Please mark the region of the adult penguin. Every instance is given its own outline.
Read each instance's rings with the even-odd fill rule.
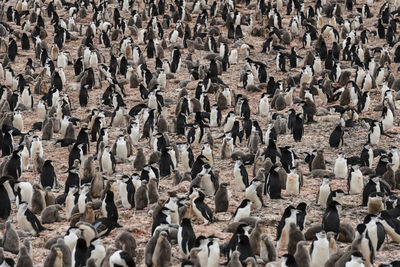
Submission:
[[[370,238],[375,252],[380,251],[384,242],[385,241],[386,235],[384,227],[381,222],[378,221],[378,217],[374,215],[370,214],[368,214],[364,219],[364,224],[365,224],[368,231],[368,234]]]
[[[171,210],[165,207],[162,207],[158,212],[154,219],[152,226],[151,233],[153,236],[156,231],[156,229],[160,226],[167,225],[171,223],[171,215],[170,217]]]
[[[90,152],[89,135],[89,131],[87,127],[82,127],[79,132],[77,138],[76,144],[82,144],[82,149],[83,155],[86,155],[89,150]]]
[[[68,175],[67,179],[65,183],[65,189],[64,194],[67,195],[69,191],[70,187],[78,187],[79,189],[81,182],[79,172],[76,167],[71,167],[68,171]]]
[[[15,59],[17,55],[18,49],[18,47],[16,41],[12,38],[10,38],[8,48],[8,56],[11,61],[14,62]]]
[[[304,114],[301,113],[297,114],[293,124],[293,128],[292,129],[293,133],[293,137],[295,141],[296,142],[300,142],[304,133],[304,128],[303,115]]]
[[[344,131],[341,126],[342,125],[337,125],[331,134],[329,138],[329,142],[330,146],[334,148],[338,148],[339,146],[343,145],[343,141]]]
[[[170,153],[168,153],[168,148],[163,148],[161,152],[161,156],[159,162],[160,169],[160,173],[161,177],[164,177],[170,175],[172,170],[174,169],[174,165],[170,155]]]
[[[378,192],[382,192],[388,195],[392,194],[391,193],[389,188],[387,184],[381,181],[380,177],[374,176],[373,176],[369,178],[368,182],[365,186],[363,191],[362,202],[362,206],[367,206],[369,197],[372,193]]]
[[[105,193],[105,196],[102,203],[101,210],[103,215],[113,222],[115,226],[119,227],[118,220],[118,210],[115,204],[114,199],[114,195],[113,191],[109,190]]]
[[[285,209],[277,228],[277,236],[276,234],[277,248],[279,249],[288,247],[289,239],[290,224],[292,223],[296,224],[297,222],[297,218],[296,216],[297,212],[295,207],[291,205],[290,205]]]
[[[52,160],[46,160],[43,165],[42,170],[40,177],[40,181],[43,188],[49,187],[53,188],[56,182],[56,174],[54,169],[53,162]]]
[[[335,201],[331,201],[328,205],[323,216],[322,225],[323,230],[326,232],[333,232],[337,236],[339,232],[340,219],[339,214],[338,207],[341,205],[337,202]]]
[[[242,263],[242,266],[248,258],[254,258],[255,260],[255,256],[250,243],[249,236],[245,235],[246,234],[242,234],[240,235],[239,236],[239,241],[237,247],[237,252],[238,250],[240,254],[239,259]]]
[[[243,160],[236,160],[236,161],[233,172],[234,172],[234,176],[236,184],[236,185],[240,190],[244,191],[249,185],[248,174],[246,169],[242,161]]]
[[[120,190],[120,194],[121,202],[124,208],[126,208],[130,209],[135,207],[135,203],[134,199],[135,193],[135,187],[132,180],[132,177],[126,176],[128,175],[123,175],[121,179],[119,188]]]
[[[4,219],[2,220],[7,220],[10,214],[11,210],[11,202],[6,187],[7,186],[9,187],[10,180],[13,178],[9,176],[4,176],[0,178],[0,203],[2,203],[0,206],[0,218]]]
[[[191,250],[194,246],[196,239],[195,233],[194,233],[190,220],[190,218],[183,218],[181,223],[178,229],[178,234],[177,239],[180,251],[187,256],[188,256]]]
[[[11,129],[3,129],[4,135],[2,144],[1,149],[2,147],[2,157],[7,156],[12,154],[13,150],[13,145],[14,141],[13,136],[13,130]],[[3,128],[5,128],[4,126]]]
[[[264,190],[264,195],[268,194],[269,195],[271,199],[281,199],[281,187],[280,178],[278,172],[280,168],[280,167],[276,166],[272,166],[270,172],[269,172],[265,183]]]
[[[27,202],[21,202],[18,208],[17,219],[18,226],[22,229],[22,230],[27,231],[34,235],[38,235],[41,231],[49,230],[43,227],[38,219],[35,214],[33,214],[31,210],[29,210]]]
[[[193,188],[193,192],[190,196],[192,204],[193,210],[196,216],[203,220],[205,224],[211,223],[214,222],[214,217],[210,208],[206,203],[204,203],[205,194],[198,188]]]
[[[5,172],[6,174],[11,176],[16,179],[18,179],[21,175],[21,159],[20,154],[21,156],[21,152],[18,148],[18,150],[14,151],[11,157],[7,163]]]
[[[83,156],[83,151],[82,149],[83,145],[82,143],[80,144],[75,143],[72,148],[70,152],[68,160],[69,167],[70,169],[73,165],[75,160],[77,159],[81,162],[82,162]]]

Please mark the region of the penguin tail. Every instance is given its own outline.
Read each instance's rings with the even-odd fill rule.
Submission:
[[[393,138],[394,137],[384,132],[381,133],[381,134],[389,138]]]
[[[54,230],[50,228],[46,228],[42,226],[39,228],[38,234],[44,231],[52,231]]]
[[[219,218],[213,217],[210,222],[212,223],[217,222],[221,221],[218,219]]]

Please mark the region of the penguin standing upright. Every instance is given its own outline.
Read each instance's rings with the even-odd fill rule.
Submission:
[[[239,189],[240,190],[244,191],[249,185],[248,174],[246,169],[242,161],[243,160],[237,160],[234,167],[234,171],[233,169],[236,184]]]
[[[46,160],[43,165],[41,174],[40,175],[40,181],[43,188],[49,187],[53,188],[56,184],[56,176],[52,160]]]
[[[12,154],[13,150],[14,143],[13,134],[12,136],[13,131],[11,128],[10,130],[4,131],[3,130],[4,134],[2,145],[2,157],[7,156]]]
[[[261,96],[259,103],[258,111],[261,116],[267,116],[269,115],[270,107],[268,96],[268,94],[267,93],[263,93]]]
[[[373,266],[373,264],[375,257],[375,253],[374,248],[372,244],[372,242],[369,236],[369,233],[365,224],[358,224],[356,228],[355,239],[352,243],[358,246],[357,247],[365,259],[366,261],[367,266]]]
[[[180,251],[187,257],[189,255],[190,251],[194,246],[196,239],[196,238],[195,234],[191,225],[190,218],[183,218],[181,223],[178,229],[178,233],[177,242],[178,242]]]
[[[77,241],[76,245],[71,253],[72,253],[72,265],[70,266],[82,266],[82,267],[86,265],[87,260],[89,256],[87,244],[85,239],[83,238],[79,238]]]
[[[264,188],[264,195],[268,194],[269,195],[271,199],[280,199],[281,197],[281,187],[280,178],[278,172],[280,168],[280,167],[276,166],[272,166],[270,171],[267,176]]]
[[[19,178],[21,175],[21,151],[19,150],[20,148],[19,149],[14,151],[12,154],[11,158],[10,158],[5,167],[5,172],[6,174],[11,176],[15,179],[19,179]]]
[[[321,231],[323,232],[316,233],[315,238],[311,245],[310,249],[311,259],[311,266],[315,267],[320,266],[324,266],[324,265],[329,258],[329,242],[325,231]]]
[[[151,232],[154,236],[155,231],[156,233],[157,228],[163,225],[172,223],[171,222],[171,218],[170,215],[171,211],[167,208],[166,207],[162,207],[160,211],[158,212],[153,221]]]
[[[114,223],[115,226],[119,226],[118,221],[118,210],[115,204],[114,199],[114,195],[113,191],[109,190],[105,193],[105,196],[103,200],[101,208],[102,214]]]
[[[10,186],[10,180],[9,182],[10,177],[9,177],[4,176],[0,178],[0,200],[2,204],[1,206],[0,204],[0,218],[4,219],[2,220],[7,220],[8,216],[9,217],[11,210],[11,200],[13,200],[14,199],[10,199],[7,188],[11,187]]]
[[[73,167],[68,170],[68,175],[67,179],[65,183],[65,189],[64,193],[67,194],[69,193],[70,187],[80,187],[81,183],[79,171],[77,168]]]
[[[348,170],[347,163],[347,159],[345,159],[343,153],[339,153],[334,165],[334,173],[336,178],[347,178]]]
[[[101,157],[101,165],[103,172],[110,174],[114,173],[115,171],[116,165],[116,161],[114,156],[111,152],[111,150],[109,146],[106,146]]]
[[[249,186],[246,188],[245,193],[245,197],[253,202],[253,204],[252,208],[256,209],[260,209],[263,205],[264,207],[262,196],[262,191],[261,184],[262,186],[262,181],[255,179],[253,179]]]
[[[161,177],[169,176],[174,169],[174,165],[169,152],[168,154],[168,148],[163,148],[161,152],[161,155],[159,160],[160,172]]]
[[[353,194],[361,194],[363,190],[364,186],[364,179],[360,169],[358,165],[355,165],[351,166],[351,171],[348,176],[348,193]]]
[[[300,142],[304,133],[304,126],[303,115],[304,114],[300,113],[298,114],[297,114],[292,126],[291,126],[292,128],[291,129],[293,134],[293,138],[295,141],[296,142]]]
[[[239,222],[242,218],[249,217],[250,215],[252,203],[253,202],[247,199],[244,199],[235,211],[235,212],[232,218],[233,218],[233,222]]]
[[[290,195],[299,195],[300,193],[300,189],[301,183],[299,175],[296,173],[296,169],[294,168],[290,170],[290,172],[287,177],[286,184],[286,193]]]
[[[205,196],[203,192],[198,189],[200,188],[194,188],[192,193],[190,196],[193,211],[197,217],[198,217],[204,221],[204,225],[210,223],[214,221],[214,218],[211,210],[208,206],[208,205],[204,203],[204,200]]]
[[[380,251],[385,240],[386,236],[385,230],[384,227],[381,222],[378,221],[378,217],[374,215],[368,214],[364,219],[364,223],[368,232],[368,235],[371,240],[372,245],[375,253],[375,255],[377,251]]]
[[[278,52],[277,55],[276,59],[277,69],[278,71],[278,69],[283,72],[286,72],[286,54],[282,53],[283,52]]]
[[[285,209],[285,210],[277,227],[277,236],[276,234],[277,247],[278,249],[282,249],[287,248],[289,241],[289,236],[290,224],[292,223],[297,224],[297,217],[296,219],[297,210],[291,205]]]
[[[126,175],[124,175],[121,177],[119,189],[121,201],[123,207],[126,208],[130,209],[135,207],[135,203],[134,199],[135,193],[135,187],[132,181],[132,178]]]
[[[330,146],[334,148],[338,148],[339,146],[343,145],[343,141],[344,131],[341,126],[342,125],[337,125],[331,134],[329,138],[329,142]]]
[[[338,235],[339,231],[340,220],[338,208],[340,205],[337,201],[333,201],[328,204],[328,205],[323,216],[322,224],[322,228],[323,228],[325,232],[332,232],[336,234],[336,236]]]

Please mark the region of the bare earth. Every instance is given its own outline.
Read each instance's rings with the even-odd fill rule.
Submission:
[[[349,133],[345,137],[345,145],[339,149],[330,148],[328,142],[329,135],[339,121],[339,115],[316,117],[317,123],[306,125],[303,140],[299,143],[295,143],[291,134],[279,135],[277,146],[293,145],[297,154],[302,157],[301,152],[310,152],[314,149],[324,149],[328,170],[333,170],[333,164],[339,152],[344,152],[347,157],[361,154],[362,145],[367,141],[368,129],[358,126],[349,129]],[[265,220],[267,226],[265,230],[271,240],[275,239],[277,222],[279,221],[284,209],[290,204],[296,205],[303,201],[308,204],[306,229],[310,226],[321,222],[324,210],[315,204],[316,196],[321,179],[309,176],[308,168],[303,161],[300,166],[305,178],[300,196],[287,196],[283,190],[283,200],[264,200],[267,207],[252,212],[252,216]],[[221,134],[221,129],[212,129],[215,145],[214,149],[215,168],[220,170],[220,182],[230,182],[229,188],[231,193],[229,213],[217,213],[218,222],[207,225],[195,218],[191,221],[197,236],[213,234],[223,239],[220,243],[228,241],[232,234],[223,232],[232,214],[243,198],[243,193],[238,191],[233,180],[233,161],[220,159]],[[129,210],[119,207],[120,223],[123,227],[113,231],[109,236],[105,237],[103,243],[106,248],[114,245],[114,240],[120,232],[127,230],[133,234],[138,244],[137,266],[143,266],[143,250],[150,237],[152,220],[146,211]],[[69,65],[65,71],[68,83],[63,87],[72,101],[73,115],[82,120],[86,118],[92,108],[98,107],[103,93],[109,84],[105,81],[102,82],[102,87],[89,91],[89,103],[87,108],[81,108],[78,103],[79,85],[74,76],[73,66]],[[223,73],[220,77],[231,89],[248,96],[253,119],[258,119],[263,132],[268,124],[267,119],[257,116],[258,103],[261,93],[248,92],[243,89],[239,78],[241,69],[245,62],[243,56],[239,56],[239,64],[231,66],[227,72]],[[275,53],[268,55],[260,53],[265,38],[251,36],[243,26],[245,41],[255,47],[250,54],[250,58],[266,63],[268,67],[268,75],[273,75],[276,80],[297,74],[301,69],[293,69],[286,73],[276,72]],[[44,226],[54,230],[41,233],[32,240],[34,264],[40,266],[50,252],[44,248],[44,243],[50,238],[56,235],[63,235],[69,227],[69,221]],[[63,185],[67,176],[65,172],[68,168],[67,158],[69,154],[68,148],[56,148],[54,144],[56,139],[62,138],[60,134],[54,134],[54,140],[43,142],[45,159],[54,160],[58,180]],[[341,221],[349,223],[354,227],[362,221],[367,212],[365,207],[360,207],[361,201],[360,195],[346,195]],[[376,254],[376,265],[400,259],[400,246],[388,238],[382,250]],[[167,86],[164,90],[164,97],[176,103],[179,92],[179,82],[189,78],[189,74],[185,68],[172,79],[168,80]],[[160,181],[160,197],[166,200],[170,191],[178,192],[183,197],[189,189],[189,183],[185,182],[175,187],[172,186],[172,177],[168,177]],[[16,74],[23,73],[27,58],[31,58],[38,63],[33,51],[22,51],[18,40],[19,50],[17,58],[11,65]],[[138,89],[125,85],[126,95],[124,100],[129,109],[141,101]],[[370,111],[361,115],[363,117],[379,118],[381,112],[372,112],[373,108],[380,102],[380,87],[371,91],[372,101]],[[77,51],[82,39],[78,32],[70,33],[79,39],[75,41],[66,42],[64,50],[71,54],[71,59],[77,59]],[[395,138],[381,137],[380,147],[385,149],[398,145],[399,126],[389,132]],[[135,156],[131,156],[131,163],[117,164],[117,173],[109,178],[116,178],[122,174],[130,175],[134,172],[132,164]],[[24,131],[31,129],[34,122],[38,121],[36,111],[23,111]],[[22,173],[21,180],[33,183],[39,182],[39,175],[31,170]],[[53,28],[48,17],[44,15],[46,27],[48,34],[46,39],[49,49],[53,42]],[[308,52],[302,48],[301,35],[292,41],[286,52],[290,52],[290,47],[295,46],[302,57]],[[183,256],[179,253],[178,246],[174,244],[172,250],[172,266],[179,266]],[[347,192],[346,180],[334,179],[331,184],[333,189],[340,188]],[[197,50],[192,56],[194,61],[198,60],[202,63],[208,65],[208,61],[202,58],[207,52]],[[110,145],[122,133],[122,129],[111,128],[110,133]],[[99,44],[98,35],[94,41],[109,63],[110,51]],[[286,5],[281,11],[283,28],[287,28],[291,16],[286,15]],[[372,48],[383,44],[382,40],[370,36],[370,42],[365,46]],[[148,140],[141,140],[140,145],[148,156],[152,152]],[[194,97],[197,81],[191,81],[187,86],[190,97]],[[88,18],[77,19],[78,29],[81,23],[86,28],[93,12],[89,12]],[[375,2],[371,9],[372,13],[376,15],[384,1]],[[169,121],[174,116],[175,104],[166,107]],[[245,8],[243,3],[237,5],[244,15],[255,11]],[[365,24],[369,29],[377,20],[375,15],[372,19],[365,19]],[[245,140],[234,149],[248,152]],[[57,9],[60,18],[68,19],[68,11]],[[392,63],[390,67],[396,79],[398,64]],[[195,157],[199,156],[202,146],[192,147]],[[185,140],[181,137],[176,138],[175,134],[169,134],[170,139],[179,142]],[[154,71],[154,58],[147,62],[149,70]],[[12,219],[16,226],[16,207],[13,203]],[[206,201],[213,210],[214,204],[213,199],[207,197]],[[34,95],[34,109],[42,95]],[[121,16],[129,20],[129,13],[120,10]],[[182,59],[186,58],[188,51],[181,48]],[[91,143],[90,153],[95,153],[96,143]],[[21,27],[10,23],[15,31],[21,32]],[[314,5],[314,1],[305,0],[305,6]],[[170,49],[165,49],[165,57],[170,59]],[[218,26],[226,38],[226,27]],[[351,68],[348,63],[342,65],[342,70]],[[198,15],[193,15],[191,24],[191,29]],[[348,244],[338,243],[341,249],[347,248]],[[110,7],[117,7],[116,1],[110,1]],[[169,27],[163,35],[167,36],[173,27]],[[11,1],[5,4],[6,8],[16,3]],[[252,165],[247,167],[250,177],[252,173]],[[119,199],[117,186],[115,186],[116,200]],[[331,47],[329,38],[325,39],[329,49]],[[214,97],[209,95],[211,104],[215,103]],[[301,106],[293,106],[297,111],[301,111]],[[223,117],[233,108],[223,111]],[[117,43],[121,40],[121,36],[111,43]],[[297,88],[295,94],[296,98],[301,89]],[[220,263],[225,262],[225,258],[221,255]],[[233,50],[233,40],[228,46]],[[37,67],[36,74],[40,73],[41,68]],[[324,17],[324,24],[328,23],[328,19]],[[343,15],[344,19],[348,15],[347,11]],[[6,253],[6,255],[16,258],[16,256]],[[217,17],[217,21],[222,21],[221,17]],[[131,36],[136,41],[138,36]],[[396,115],[395,120],[396,126],[398,121]],[[141,46],[143,52],[146,46]],[[112,118],[107,118],[108,124]],[[49,1],[45,1],[45,8]],[[75,130],[78,133],[80,126]],[[181,166],[177,169],[182,172]],[[7,42],[9,38],[3,37]],[[251,1],[253,6],[256,1]],[[362,7],[359,3],[356,7]],[[34,81],[31,87],[33,91]]]

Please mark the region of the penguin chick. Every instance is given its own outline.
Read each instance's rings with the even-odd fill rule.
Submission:
[[[2,244],[4,251],[6,251],[10,252],[14,254],[18,254],[19,252],[19,237],[17,233],[11,224],[11,221],[7,221],[5,225],[6,226],[6,230],[4,233],[2,240]]]
[[[215,195],[215,200],[214,198],[215,206],[215,212],[225,212],[228,210],[229,206],[229,191],[227,187],[229,185],[226,183],[221,183]]]
[[[166,232],[162,231],[159,235],[153,254],[152,259],[153,266],[164,267],[165,267],[169,266],[171,259],[171,245],[168,240],[168,236]]]
[[[236,250],[235,249],[232,254],[229,262],[227,266],[230,267],[242,267],[242,264],[239,258],[240,256],[240,252]]]
[[[134,237],[132,234],[126,231],[119,234],[115,241],[115,247],[120,250],[126,251],[127,252],[133,257],[137,256],[136,255],[136,247],[137,247],[135,238]]]
[[[62,209],[61,205],[57,205],[51,205],[47,207],[42,211],[41,215],[41,219],[43,224],[49,224],[62,221],[62,219],[59,214],[59,211],[62,211]]]
[[[157,183],[157,179],[153,177],[151,177],[148,186],[148,194],[149,204],[156,203],[158,201],[159,197],[158,189],[156,188],[158,187]]]
[[[255,225],[252,231],[251,231],[249,239],[252,250],[255,255],[260,255],[261,245],[261,241],[262,243],[261,237],[264,231],[264,227],[262,222],[261,220],[257,220]]]
[[[33,261],[29,255],[28,252],[27,248],[24,246],[22,246],[19,253],[17,262],[16,267],[33,267]]]
[[[46,207],[45,194],[44,190],[42,188],[39,184],[34,184],[33,187],[32,204],[31,202],[32,208],[32,212],[38,214],[40,214],[45,207]]]
[[[275,246],[272,241],[268,239],[268,235],[267,234],[263,234],[261,235],[260,250],[260,257],[264,262],[265,263],[271,262],[276,260],[277,255],[276,251]]]
[[[295,223],[291,223],[290,225],[289,234],[288,253],[292,255],[294,255],[296,251],[297,245],[297,243],[301,241],[305,241],[305,238],[302,232],[300,231]]]
[[[141,185],[137,190],[135,193],[135,206],[136,210],[141,210],[145,209],[148,205],[149,201],[148,196],[148,190],[147,183],[144,179],[144,181],[142,181]]]
[[[143,152],[143,148],[138,148],[136,156],[134,160],[133,165],[134,169],[138,171],[141,171],[146,164],[146,158]]]
[[[296,247],[296,251],[294,255],[295,259],[297,263],[298,267],[310,267],[311,265],[311,260],[309,252],[307,248],[306,249],[307,244],[305,241],[302,241],[298,242]]]

